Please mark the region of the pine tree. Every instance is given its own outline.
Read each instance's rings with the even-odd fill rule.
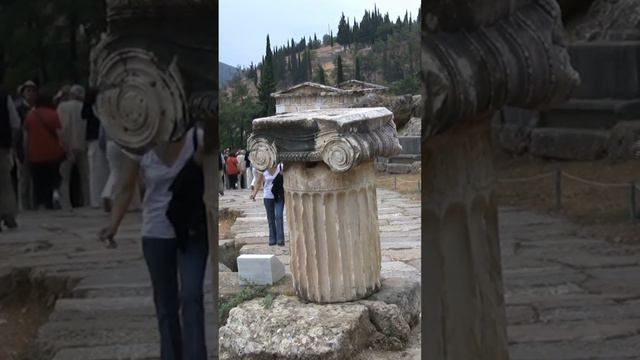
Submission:
[[[344,82],[344,75],[342,63],[342,59],[340,55],[338,55],[336,61],[336,84],[340,84],[340,83]]]
[[[356,55],[355,62],[355,72],[354,76],[355,80],[359,80],[361,81],[363,80],[361,72],[360,64],[360,60]]]
[[[271,49],[269,36],[267,34],[266,47],[266,53],[263,60],[260,80],[260,84],[258,88],[259,94],[259,98],[262,108],[262,116],[270,116],[275,114],[275,99],[271,97],[271,93],[275,92],[276,88],[276,84],[274,76],[273,59],[273,54]]]

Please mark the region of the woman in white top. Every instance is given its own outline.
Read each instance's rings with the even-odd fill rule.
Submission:
[[[161,359],[184,359],[201,360],[207,359],[204,326],[203,285],[206,265],[209,250],[205,232],[191,234],[185,239],[177,239],[173,226],[166,215],[172,195],[170,187],[185,164],[192,158],[200,165],[202,160],[202,131],[198,130],[198,148],[194,152],[194,129],[190,129],[179,141],[160,144],[140,157],[128,154],[122,158],[122,168],[116,189],[112,211],[110,224],[101,231],[100,238],[114,244],[113,239],[134,195],[136,182],[141,171],[146,188],[142,206],[142,241],[143,253],[150,273],[161,338]],[[182,329],[179,313],[180,308],[182,317]],[[178,271],[181,278],[178,282]]]
[[[285,246],[283,212],[284,214],[284,196],[276,197],[272,191],[275,179],[283,170],[283,165],[280,163],[267,169],[263,172],[257,172],[255,180],[256,180],[254,189],[250,199],[254,201],[257,193],[262,185],[264,188],[263,196],[269,227],[269,246],[277,245]]]

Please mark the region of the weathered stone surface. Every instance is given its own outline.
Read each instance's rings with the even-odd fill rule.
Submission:
[[[619,123],[612,128],[606,145],[608,158],[614,160],[629,160],[634,158],[633,150],[633,146],[640,138],[640,121],[625,121]]]
[[[105,2],[109,30],[92,50],[90,84],[101,90],[96,101],[96,111],[112,139],[129,150],[141,153],[160,142],[180,138],[188,128],[190,119],[211,120],[216,110],[217,84],[213,70],[216,63],[214,48],[217,40],[217,32],[207,24],[215,19],[215,5],[209,2],[193,1],[184,2],[168,1],[123,1],[116,0]],[[141,36],[155,27],[153,42]],[[159,30],[155,24],[161,18],[165,25]],[[170,20],[165,19],[170,12]]]
[[[412,117],[419,117],[422,111],[422,102],[419,95],[383,96],[376,94],[368,94],[358,99],[352,107],[377,107],[381,106],[386,108],[393,112],[394,117],[393,120],[397,128],[399,129],[405,126]]]
[[[224,264],[223,263],[219,263],[218,266],[218,272],[234,272],[231,269]]]
[[[398,139],[401,146],[402,150],[401,154],[421,154],[421,140],[420,136],[399,136]]]
[[[532,306],[524,306],[512,305],[506,307],[506,312],[507,320],[509,325],[526,324],[532,323],[537,320],[537,316],[536,312]]]
[[[528,149],[531,136],[531,130],[537,126],[539,121],[539,112],[535,111],[510,107],[505,107],[497,114],[493,121],[492,126],[493,137],[495,144],[504,150],[511,153],[520,154],[525,153]]]
[[[627,33],[626,40],[640,40],[640,14],[639,14],[636,0],[590,1],[563,0],[563,2],[569,1],[578,2],[587,9],[586,13],[572,21],[568,29],[569,36],[571,41],[583,41],[616,40],[619,33]]]
[[[365,305],[369,311],[370,320],[377,329],[378,334],[375,334],[376,339],[371,342],[373,346],[383,349],[392,350],[402,350],[408,341],[409,334],[411,329],[397,305],[393,304],[388,304],[378,301],[360,301],[359,303]]]
[[[371,322],[368,308],[361,304],[332,304],[328,305],[304,304],[294,297],[279,296],[273,300],[273,304],[269,308],[265,308],[263,299],[259,298],[242,304],[231,311],[226,325],[220,329],[220,358],[224,360],[229,359],[263,360],[276,358],[284,360],[313,359],[339,360],[352,358],[356,352],[366,346],[377,332],[375,327]]]
[[[416,170],[413,164],[392,163],[388,163],[386,166],[386,172],[390,174],[408,174]]]
[[[304,304],[295,298],[279,295],[267,309],[262,298],[249,301],[232,310],[226,326],[221,329],[221,359],[245,358],[250,359],[350,359],[365,347],[387,350],[401,350],[406,345],[411,330],[397,305],[369,300],[343,304],[325,305]]]
[[[367,300],[378,301],[388,304],[394,304],[398,307],[407,323],[412,326],[417,322],[420,317],[421,311],[421,286],[419,281],[405,277],[389,277],[383,279],[380,291],[367,298]]]
[[[459,2],[430,2],[424,10],[424,25],[431,35],[423,37],[422,77],[427,90],[423,125],[426,138],[439,134],[463,122],[477,121],[479,117],[490,117],[493,111],[507,105],[528,108],[553,105],[566,101],[579,82],[579,76],[571,66],[562,35],[561,12],[556,0],[521,1],[516,8],[511,1],[492,2],[476,1],[469,3]],[[483,8],[472,12],[472,8]]]
[[[323,162],[336,172],[343,172],[353,169],[358,165],[372,160],[377,156],[387,157],[395,155],[401,151],[392,114],[387,108],[362,108],[311,110],[298,113],[283,114],[253,120],[253,132],[248,141],[248,147],[251,152],[251,161],[259,171],[275,165],[276,158],[284,162]]]
[[[422,123],[422,119],[418,117],[413,117],[407,123],[404,127],[398,130],[398,134],[401,136],[419,136],[421,135]]]
[[[631,42],[627,41],[598,41],[596,42],[583,42],[573,43],[569,48],[572,66],[581,74],[581,83],[576,90],[573,97],[583,99],[636,99],[640,94],[640,77],[637,68],[637,64],[640,59],[640,41]]]
[[[223,264],[229,268],[233,271],[237,271],[237,258],[239,255],[237,251],[236,244],[235,240],[220,240],[218,247],[218,261]]]
[[[581,129],[539,128],[538,128],[532,131],[531,136],[530,151],[533,155],[546,158],[569,160],[593,160],[601,158],[605,155],[606,144],[609,136],[607,131]]]

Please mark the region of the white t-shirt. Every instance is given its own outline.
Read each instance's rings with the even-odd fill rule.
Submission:
[[[276,167],[275,173],[274,174],[270,174],[268,170],[268,169],[263,171],[262,174],[264,178],[264,188],[263,197],[266,199],[275,199],[271,190],[273,186],[273,181],[282,170],[284,165],[280,164]]]
[[[74,99],[63,102],[59,104],[57,110],[62,128],[62,141],[73,150],[86,150],[86,130],[87,122],[82,117],[82,112],[83,102]]]
[[[147,152],[142,157],[138,157],[145,185],[145,193],[143,201],[142,218],[142,236],[156,238],[171,238],[175,237],[175,232],[173,226],[166,216],[166,212],[168,208],[172,195],[169,189],[174,180],[183,167],[194,154],[193,143],[193,128],[185,133],[185,139],[183,147],[177,159],[171,167],[166,166],[159,158],[153,150]],[[198,142],[202,145],[203,133],[199,128],[198,133]]]

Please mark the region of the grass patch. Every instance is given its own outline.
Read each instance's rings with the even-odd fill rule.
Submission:
[[[269,309],[272,307],[274,298],[273,294],[269,294],[271,293],[267,294],[263,300],[263,305],[265,309]]]
[[[253,285],[246,285],[239,293],[228,299],[219,304],[219,320],[222,325],[226,324],[229,314],[230,310],[236,307],[242,303],[260,297],[264,297],[266,294],[267,286]]]

